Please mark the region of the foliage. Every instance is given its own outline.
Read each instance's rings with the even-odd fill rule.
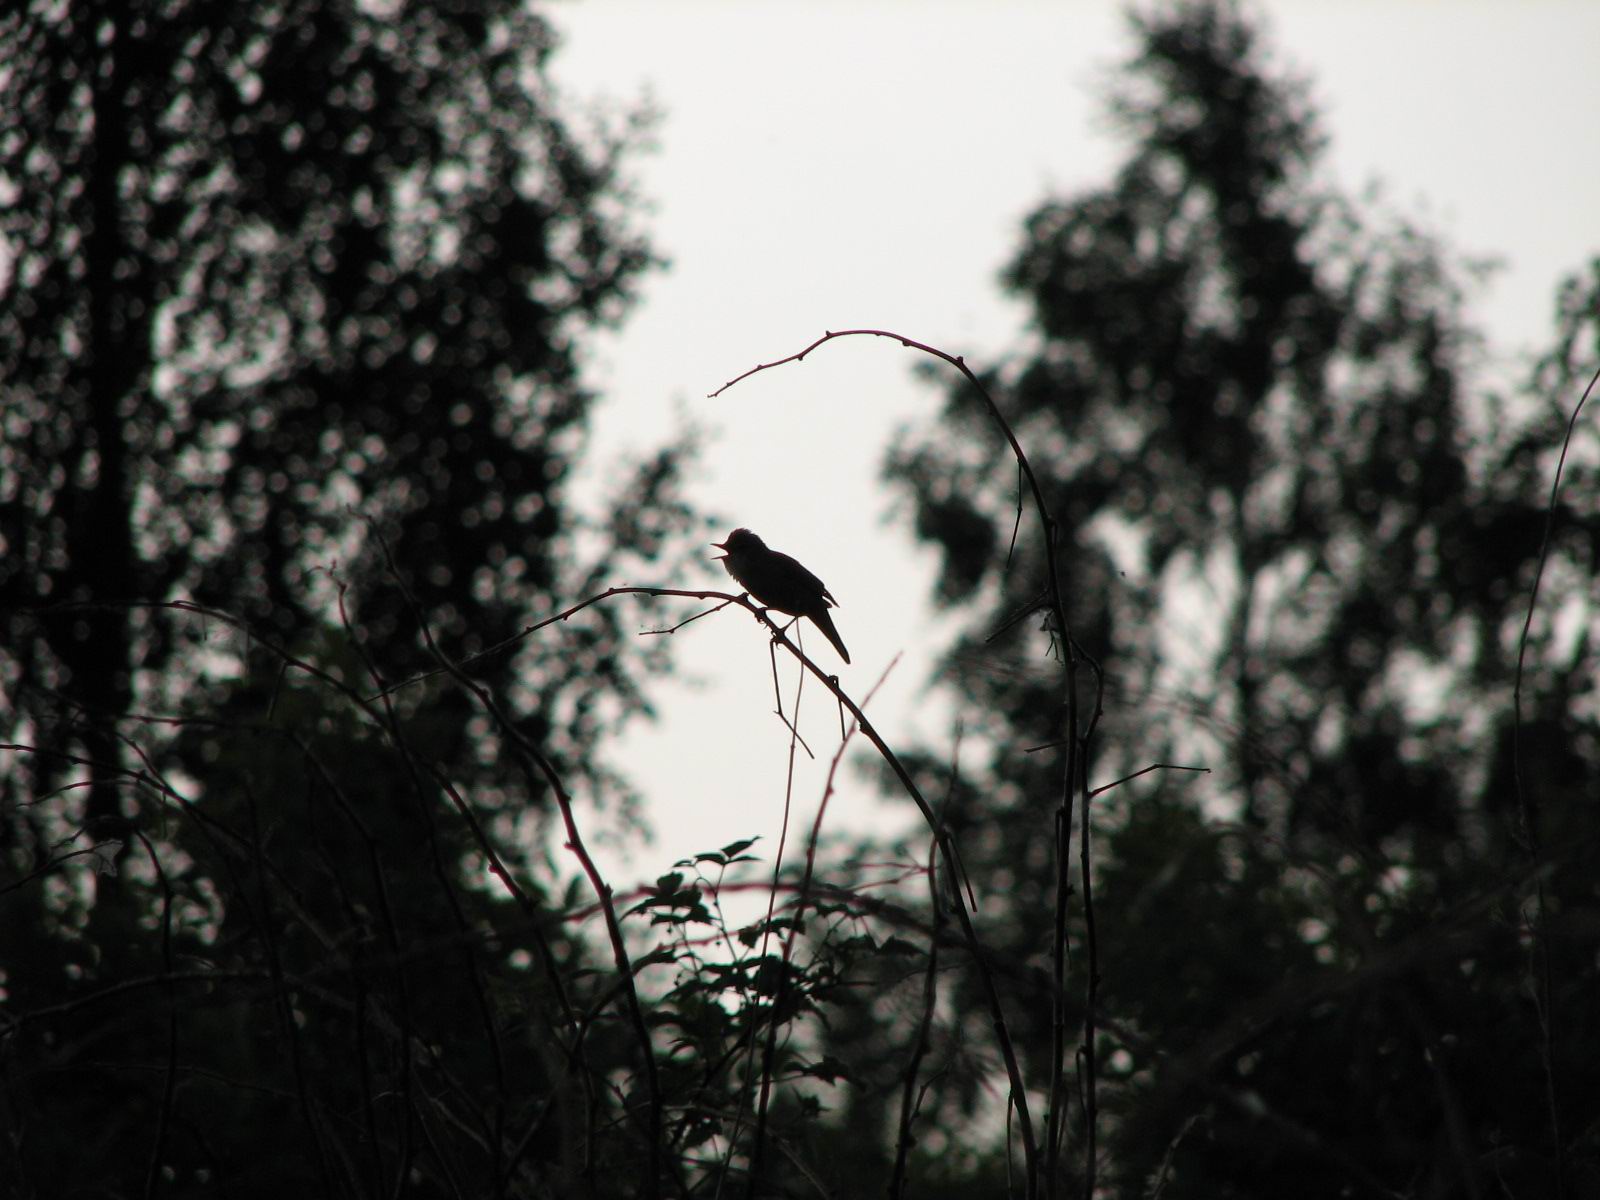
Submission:
[[[21,6],[0,19],[0,663],[0,892],[5,904],[0,970],[6,1127],[0,1185],[5,1195],[495,1191],[529,1178],[625,1175],[637,1156],[580,1161],[608,1072],[628,1062],[607,1048],[606,1016],[576,1017],[598,988],[553,899],[528,889],[561,778],[619,804],[631,794],[606,761],[603,743],[624,720],[648,712],[641,685],[665,653],[641,651],[620,605],[529,638],[525,626],[614,572],[656,562],[690,517],[677,492],[681,444],[621,472],[607,512],[580,515],[567,492],[594,399],[580,375],[579,338],[622,317],[651,253],[632,225],[620,169],[637,131],[570,118],[549,83],[552,29],[523,3],[370,4],[339,0],[237,5],[135,2]],[[491,853],[522,879],[516,904],[484,872]],[[468,664],[462,682],[445,675],[389,691],[444,662]]]
[[[1025,751],[1079,739],[1092,773],[1066,782],[1068,828],[1090,789],[1158,762],[1204,765],[1209,775],[1152,772],[1093,799],[1097,960],[1084,958],[1089,930],[1079,906],[1067,926],[1076,998],[1097,987],[1095,1057],[1105,1150],[1098,1175],[1118,1195],[1188,1195],[1481,1194],[1499,1184],[1550,1192],[1560,1158],[1573,1181],[1598,1169],[1579,1133],[1596,1119],[1585,1067],[1598,1049],[1584,999],[1598,982],[1579,951],[1597,894],[1580,865],[1594,846],[1596,517],[1563,500],[1524,667],[1521,775],[1513,773],[1512,686],[1564,423],[1595,350],[1600,274],[1572,283],[1560,313],[1562,346],[1525,393],[1499,398],[1473,386],[1476,342],[1460,311],[1464,272],[1423,231],[1372,215],[1317,182],[1319,134],[1302,88],[1271,73],[1252,28],[1227,5],[1198,4],[1138,19],[1142,49],[1113,105],[1133,150],[1110,187],[1037,208],[1004,279],[1032,310],[1031,337],[1014,362],[979,379],[1028,454],[1058,541],[1070,627],[1061,631],[1047,612],[1043,540],[1017,518],[1008,450],[978,389],[955,381],[941,421],[894,452],[887,473],[910,499],[917,533],[941,551],[940,597],[973,613],[970,628],[944,662],[970,736],[948,814],[984,909],[993,951],[1020,965],[1007,989],[1032,1078],[1051,1079],[1053,1006],[1035,977],[1052,959],[1048,920],[1065,875],[1060,755]],[[994,1067],[965,1053],[981,990],[959,974],[952,982],[928,1119],[944,1130],[974,1111]],[[882,1062],[899,1053],[887,1028],[872,1021],[829,1043],[847,1062]],[[1046,653],[1077,662],[1083,724],[1068,725],[1061,673],[1038,665]],[[1070,1107],[1078,1174],[1089,1149],[1083,1062]],[[914,757],[926,790],[949,772],[932,750]],[[1593,467],[1572,466],[1567,495],[1578,495]],[[1593,432],[1583,429],[1574,464],[1592,461]]]
[[[930,842],[828,862],[814,828],[801,865],[761,866],[747,838],[680,860],[640,893],[617,896],[589,858],[572,797],[609,788],[604,738],[645,703],[621,630],[626,592],[743,606],[796,649],[747,598],[600,585],[607,567],[653,559],[690,517],[674,494],[679,447],[646,462],[607,518],[586,526],[564,495],[588,410],[573,339],[618,315],[649,254],[627,228],[616,168],[628,138],[585,141],[558,116],[543,72],[550,31],[520,5],[370,5],[307,0],[276,7],[70,5],[0,22],[0,160],[6,204],[0,669],[6,689],[0,1016],[0,1180],[8,1194],[637,1195],[1577,1195],[1599,1183],[1595,928],[1595,516],[1548,485],[1561,454],[1571,497],[1595,492],[1593,432],[1564,445],[1566,411],[1600,351],[1600,264],[1562,292],[1555,349],[1520,394],[1482,390],[1460,301],[1470,272],[1423,232],[1369,212],[1319,183],[1313,111],[1230,6],[1196,2],[1138,19],[1142,48],[1113,104],[1131,155],[1107,188],[1040,206],[1005,277],[1035,314],[1027,345],[995,372],[901,338],[958,370],[940,425],[909,437],[887,468],[942,560],[941,597],[973,620],[944,665],[965,712],[958,764],[932,747],[896,755],[836,679],[805,663],[929,824]],[[536,839],[554,819],[584,875],[563,886]],[[771,895],[764,916],[735,923],[724,898],[746,888]],[[1036,493],[1020,517],[1010,453]]]
[[[562,491],[593,400],[579,378],[574,337],[621,314],[649,251],[623,221],[617,167],[629,138],[574,130],[554,108],[542,70],[554,43],[548,25],[518,4],[388,6],[306,0],[284,6],[80,5],[41,10],[6,24],[3,154],[9,268],[0,349],[7,384],[0,506],[8,685],[18,699],[10,721],[29,723],[41,743],[86,737],[97,761],[118,758],[97,719],[187,694],[206,658],[159,609],[92,607],[105,601],[193,599],[287,638],[332,612],[329,566],[360,589],[366,635],[408,647],[404,669],[428,662],[414,619],[392,590],[363,587],[385,571],[369,528],[382,528],[405,567],[421,618],[463,656],[502,642],[553,589],[581,587],[622,562],[654,557],[685,514],[672,495],[674,454],[642,465],[614,515],[588,533],[588,570],[567,568],[582,529]],[[587,771],[611,718],[643,708],[634,677],[617,666],[620,629],[605,624],[544,659],[487,658],[479,666],[490,678],[524,680],[518,708],[542,729],[561,733],[563,762]],[[104,814],[114,806],[99,789],[90,803]]]

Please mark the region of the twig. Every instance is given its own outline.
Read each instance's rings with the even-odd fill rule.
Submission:
[[[1068,891],[1066,842],[1072,828],[1072,791],[1083,774],[1078,737],[1077,655],[1061,587],[1061,572],[1056,558],[1058,526],[1032,467],[1005,415],[964,358],[888,330],[830,330],[794,355],[750,368],[710,394],[714,398],[750,376],[786,363],[801,362],[815,349],[839,338],[886,338],[952,365],[975,389],[1006,440],[1032,494],[1042,529],[1046,577],[1054,626],[1066,646],[1066,687],[1067,727],[1075,733],[1067,744],[1067,761],[1062,776],[1060,829],[1065,830],[1058,852],[1057,893]],[[1011,1086],[1011,1096],[1021,1130],[1027,1196],[1032,1197],[1038,1193],[1038,1154],[1034,1139],[1034,1124],[1027,1108],[1027,1093],[994,981],[986,978],[990,1015]],[[944,853],[955,861],[954,843],[935,821],[923,797],[911,792],[929,825],[939,836]],[[1066,923],[1059,921],[1051,951],[1060,971],[1066,957]],[[964,934],[976,948],[976,934],[965,906],[956,906]],[[898,767],[898,759],[890,762],[910,791],[910,780]],[[880,745],[880,754],[888,755],[888,747]],[[1054,1190],[1053,1170],[1049,1186]]]
[[[1522,692],[1527,648],[1554,525],[1563,470],[1579,416],[1600,379],[1600,369],[1596,370],[1573,410],[1568,421],[1554,475],[1527,612],[1519,640],[1513,691],[1514,715],[1512,745],[1513,777],[1522,834],[1530,860],[1536,865],[1541,855],[1539,830],[1525,789],[1521,753],[1523,711]],[[1556,1086],[1552,994],[1549,936],[1545,918],[1545,892],[1542,874],[1536,876],[1535,909],[1529,926],[1538,950],[1540,968],[1538,1012],[1541,1030],[1541,1055],[1545,1076],[1546,1101],[1551,1123],[1557,1200],[1565,1196],[1564,1148]]]
[[[1158,770],[1171,770],[1201,773],[1210,773],[1211,769],[1206,767],[1164,763],[1154,763],[1137,771],[1094,789],[1088,793],[1090,798],[1096,797],[1134,779]]]
[[[166,987],[168,1014],[168,1054],[156,1135],[153,1142],[144,1185],[144,1194],[147,1199],[155,1195],[160,1177],[167,1139],[171,1123],[178,1067],[178,1010],[176,988],[169,982]],[[173,895],[171,883],[153,845],[142,832],[135,831],[133,835],[144,849],[158,878],[162,893],[162,953],[164,973],[170,976],[174,967],[172,949],[172,919]]]
[[[603,908],[608,935],[619,976],[624,983],[627,1009],[642,1053],[649,1100],[648,1131],[649,1178],[645,1184],[647,1195],[660,1196],[662,1119],[663,1100],[653,1045],[634,983],[634,970],[623,938],[610,887],[587,850],[577,826],[570,796],[553,765],[507,716],[484,686],[466,675],[459,665],[451,662],[438,648],[425,621],[419,627],[430,653],[461,687],[470,692],[494,719],[511,746],[531,786],[536,775],[544,779],[555,799],[567,834],[567,847],[575,853]],[[639,589],[611,589],[540,623],[539,627],[569,616],[610,595]],[[375,527],[392,574],[416,612],[416,605],[394,563],[387,541]],[[480,845],[489,845],[479,831]],[[466,806],[458,800],[458,806],[465,814]]]
[[[886,338],[950,364],[972,384],[1007,441],[1030,490],[1040,520],[1054,629],[1064,639],[1067,725],[1075,734],[1078,728],[1077,657],[1062,594],[1056,542],[1058,528],[1034,471],[1012,428],[985,387],[961,357],[890,331],[878,329],[854,329],[828,332],[795,354],[751,368],[709,394],[713,399],[746,378],[784,364],[803,361],[814,349],[842,337],[861,336]],[[1038,1194],[1039,1164],[1034,1131],[1019,1063],[1011,1045],[998,993],[982,970],[997,1041],[1007,1070],[1024,1149],[1027,1196]],[[1070,839],[1073,788],[1083,775],[1079,762],[1080,744],[1075,735],[1068,743],[1067,761],[1063,772],[1060,827]],[[944,854],[954,861],[953,841],[934,819],[930,810],[883,743],[872,738],[916,801],[931,829],[937,831]],[[1065,922],[1058,922],[1052,952],[1059,969],[1066,956]],[[1067,844],[1058,847],[1057,893],[1067,892]],[[976,950],[976,938],[966,906],[958,904],[957,910],[964,932]]]
[[[784,942],[784,952],[770,1010],[757,1089],[757,1107],[748,1175],[746,1181],[746,1195],[754,1200],[763,1175],[770,1090],[780,1020],[787,996],[792,936]],[[766,964],[792,808],[796,746],[805,746],[794,723],[783,717],[779,695],[779,715],[790,731],[785,780],[784,807],[779,841],[773,864],[773,875],[757,964]],[[747,1054],[753,1056],[761,1009],[758,988],[750,1006],[750,1040]],[[797,721],[803,693],[805,673],[797,672],[794,710]],[[768,642],[775,696],[779,687],[775,643]],[[797,908],[791,930],[797,930],[803,920],[803,912]],[[792,620],[784,628],[797,627]],[[831,791],[832,771],[827,781]],[[734,1147],[730,1137],[730,1155]]]
[[[930,1032],[937,1002],[937,990],[939,931],[944,919],[939,897],[936,841],[930,841],[927,870],[930,894],[930,907],[933,930],[929,941],[928,960],[923,983],[923,1008],[914,1036],[911,1055],[905,1069],[896,1141],[896,1154],[888,1192],[890,1200],[900,1200],[904,1193],[908,1155],[915,1141],[912,1130],[920,1094],[914,1096],[921,1063],[929,1048]]]

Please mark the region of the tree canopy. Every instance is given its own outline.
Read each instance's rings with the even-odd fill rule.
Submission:
[[[17,7],[0,21],[0,686],[0,851],[7,879],[1,964],[7,1131],[0,1169],[6,1195],[262,1192],[493,1190],[532,1172],[580,1172],[572,1099],[623,1058],[573,1043],[584,953],[525,871],[512,904],[509,867],[543,864],[538,833],[562,777],[617,805],[630,794],[603,749],[618,723],[647,711],[642,682],[665,658],[644,650],[614,607],[532,638],[524,626],[592,592],[617,569],[657,561],[689,516],[676,491],[681,444],[620,473],[605,512],[580,514],[567,487],[595,399],[580,371],[580,339],[622,317],[651,258],[620,171],[637,130],[588,118],[556,95],[546,68],[556,40],[548,23],[523,3],[371,4],[341,0],[235,5],[117,2]],[[513,1093],[507,1073],[544,1083]]]
[[[942,796],[1005,979],[1010,1014],[1033,1080],[1052,1077],[1051,914],[1065,888],[1068,1015],[1079,1030],[1094,987],[1093,1078],[1080,1055],[1072,1088],[1053,1097],[1066,1146],[1060,1167],[1082,1186],[1088,1131],[1084,1090],[1097,1085],[1101,1183],[1122,1195],[1341,1195],[1485,1195],[1500,1185],[1552,1194],[1598,1168],[1576,1131],[1594,1122],[1591,938],[1600,716],[1593,706],[1599,518],[1576,498],[1593,487],[1593,428],[1582,428],[1561,501],[1547,511],[1565,426],[1597,347],[1600,270],[1573,280],[1556,311],[1558,344],[1523,391],[1499,396],[1482,383],[1482,343],[1462,313],[1476,272],[1421,228],[1340,194],[1317,169],[1324,140],[1304,86],[1274,68],[1254,26],[1228,4],[1197,3],[1135,17],[1140,48],[1111,103],[1129,155],[1108,186],[1036,207],[1003,279],[1032,319],[1011,360],[980,378],[1027,454],[1054,523],[1042,533],[1019,504],[1012,454],[976,387],[956,379],[938,423],[910,433],[886,463],[922,538],[940,552],[939,598],[972,617],[942,668],[966,729],[955,774],[946,749],[917,755],[923,792]],[[955,973],[927,1065],[926,1137],[947,1145],[999,1070],[970,1047],[984,1003],[976,977]],[[897,1097],[903,1056],[883,1016],[922,985],[892,965],[905,994],[834,1025],[829,1048]],[[893,1110],[872,1089],[850,1100],[848,1127],[891,1133]],[[1084,916],[1075,804],[1089,806],[1094,930]],[[1055,538],[1068,628],[1049,613],[1045,537]],[[1549,516],[1552,533],[1525,657],[1518,655]],[[1206,768],[1205,775],[1163,767],[1101,793],[1095,789],[1157,763]],[[1066,742],[1086,774],[1062,784]]]
[[[5,1195],[673,1196],[1074,1194],[1137,1197],[1583,1195],[1600,1187],[1596,929],[1600,714],[1596,706],[1597,439],[1572,410],[1600,355],[1600,261],[1558,296],[1552,348],[1522,387],[1493,389],[1464,303],[1478,270],[1427,231],[1327,183],[1315,105],[1232,4],[1194,0],[1134,17],[1139,48],[1110,97],[1127,156],[1106,185],[1038,205],[1002,278],[1032,317],[1013,354],[978,373],[952,352],[943,412],[896,444],[884,474],[940,560],[939,599],[968,618],[940,673],[962,714],[959,745],[880,750],[885,778],[922,806],[933,841],[778,872],[767,918],[732,928],[719,896],[755,858],[749,839],[686,855],[649,887],[618,896],[588,858],[572,795],[627,798],[604,752],[664,657],[637,649],[603,586],[645,562],[659,583],[692,516],[676,490],[684,444],[639,462],[598,516],[579,512],[568,487],[593,404],[578,353],[585,335],[622,317],[651,258],[622,179],[634,134],[583,119],[550,85],[551,27],[526,5],[293,0],[264,5],[93,1],[0,16],[0,1166]],[[584,878],[547,862],[538,827],[556,823]],[[1039,503],[1023,507],[1008,431],[1023,451]],[[814,672],[860,730],[867,717],[834,677]]]

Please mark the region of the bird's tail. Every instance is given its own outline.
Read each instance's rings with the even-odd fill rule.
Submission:
[[[828,638],[846,664],[850,664],[850,657],[840,636],[826,608],[818,607],[816,610],[807,614],[820,631]]]

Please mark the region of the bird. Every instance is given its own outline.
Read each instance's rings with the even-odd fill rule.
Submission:
[[[746,528],[736,528],[724,542],[710,544],[727,552],[719,558],[730,575],[763,606],[794,616],[809,618],[832,644],[847,665],[851,658],[827,610],[838,603],[819,578],[791,556],[770,549],[760,537]]]

